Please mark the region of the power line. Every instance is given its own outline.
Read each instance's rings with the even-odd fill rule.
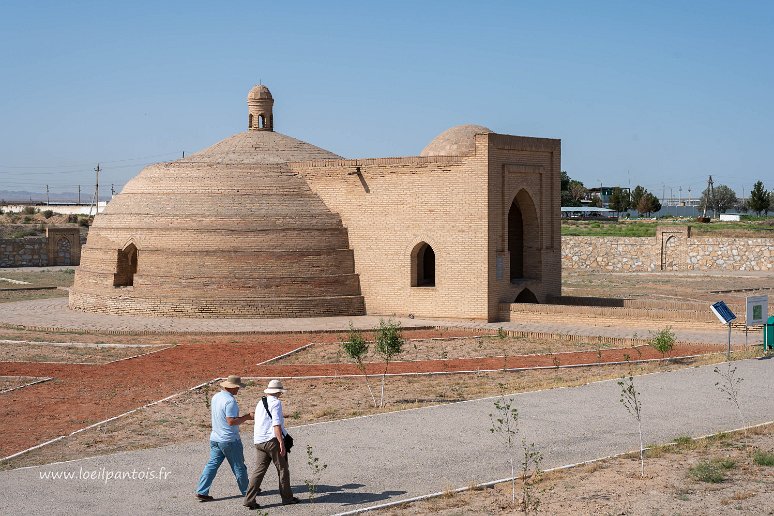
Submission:
[[[0,168],[19,169],[32,169],[55,168],[72,168],[91,167],[94,163],[85,163],[83,164],[62,164],[56,165],[32,166],[4,165],[0,164]],[[141,160],[164,156],[178,155],[180,153],[176,151],[177,152],[169,152],[160,154],[114,160],[110,160],[100,161],[101,164],[110,163],[116,163]]]

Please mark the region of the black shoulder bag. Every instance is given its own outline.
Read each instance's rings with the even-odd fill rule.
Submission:
[[[286,451],[290,452],[294,444],[292,436],[288,433],[283,434],[283,439]],[[273,418],[269,410],[267,398],[264,396],[262,399],[263,405],[270,420]]]

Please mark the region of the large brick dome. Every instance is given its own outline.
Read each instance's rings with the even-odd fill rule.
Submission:
[[[197,317],[293,317],[364,314],[364,303],[347,232],[338,215],[330,211],[302,177],[290,171],[287,162],[341,158],[335,154],[273,131],[271,105],[260,106],[268,121],[260,126],[254,123],[252,105],[249,129],[179,161],[150,165],[133,178],[94,220],[70,294],[70,308],[121,314],[179,315]],[[266,86],[260,86],[260,99],[273,100]]]

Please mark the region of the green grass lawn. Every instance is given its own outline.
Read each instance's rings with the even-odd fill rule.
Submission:
[[[666,218],[652,221],[625,220],[614,222],[563,220],[561,227],[561,236],[599,236],[628,237],[654,237],[658,226],[692,226],[692,236],[756,237],[761,238],[769,238],[774,237],[774,218],[750,220],[745,220],[738,222],[724,222],[714,221],[710,223],[704,224],[691,219],[679,219]]]

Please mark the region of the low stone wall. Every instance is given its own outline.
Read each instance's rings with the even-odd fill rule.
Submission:
[[[656,237],[580,237],[570,236],[562,237],[562,264],[565,269],[574,269],[617,272],[636,271],[716,270],[733,271],[774,271],[774,238],[743,238],[691,237],[690,228],[659,227]]]
[[[9,239],[11,238],[0,239],[0,268],[21,267],[38,267],[55,265],[74,266],[80,264],[81,236],[78,228],[62,227],[48,227],[46,231],[46,236]]]
[[[14,239],[0,239],[0,267],[27,267],[44,266],[48,265],[48,238],[42,237],[30,237]]]

